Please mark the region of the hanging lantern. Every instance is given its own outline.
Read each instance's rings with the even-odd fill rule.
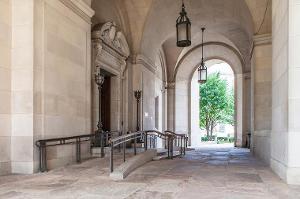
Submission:
[[[198,82],[202,84],[202,83],[206,83],[207,79],[207,67],[206,67],[204,62],[201,62],[200,66],[198,68]]]
[[[207,67],[205,66],[204,57],[204,44],[203,37],[205,28],[202,28],[202,57],[200,66],[198,68],[198,82],[201,83],[206,83],[207,79]]]
[[[182,0],[182,12],[181,10],[180,15],[178,18],[176,22],[177,36],[177,46],[180,47],[186,47],[191,45],[191,23],[188,17],[187,16],[187,12],[186,12],[184,3]]]

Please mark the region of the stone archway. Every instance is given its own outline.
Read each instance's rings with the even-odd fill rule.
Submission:
[[[191,105],[190,100],[191,102],[190,84],[192,77],[197,67],[200,62],[198,54],[201,54],[201,48],[197,47],[186,56],[185,55],[178,65],[176,71],[174,79],[175,80],[174,95],[174,123],[173,123],[175,131],[187,133],[191,138],[191,116],[190,111]],[[244,145],[246,136],[245,125],[245,111],[244,107],[245,105],[245,101],[244,97],[246,92],[250,92],[250,90],[245,90],[244,87],[245,82],[244,79],[245,74],[243,71],[243,63],[240,61],[242,60],[234,50],[224,45],[220,45],[212,43],[205,46],[205,54],[206,60],[218,59],[223,61],[229,64],[232,68],[234,72],[235,78],[235,111],[235,119],[236,123],[235,126],[236,138],[235,146],[240,147]],[[250,117],[250,113],[246,114]]]
[[[199,118],[199,113],[201,113],[200,109],[200,105],[199,103],[201,98],[200,93],[200,89],[198,81],[198,72],[196,68],[190,79],[190,107],[189,106],[190,112],[190,136],[190,141],[191,147],[196,148],[203,146],[202,140],[201,142],[202,137],[206,135],[200,127],[199,124],[200,116]],[[235,100],[237,92],[234,92],[236,89],[234,83],[234,73],[231,66],[227,63],[221,60],[216,59],[206,61],[206,65],[208,69],[208,75],[212,74],[216,72],[220,73],[221,78],[227,81],[228,87],[233,89],[233,94]],[[229,134],[234,133],[234,137],[238,136],[236,132],[235,125],[232,126],[233,130],[232,132],[231,125],[221,125],[224,126],[224,131]],[[234,113],[237,111],[235,105]],[[234,99],[234,105],[236,102]]]

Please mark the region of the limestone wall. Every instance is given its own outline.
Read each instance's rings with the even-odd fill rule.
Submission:
[[[45,0],[26,0],[22,1],[14,0],[10,1],[2,0],[0,4],[0,98],[0,174],[15,173],[32,173],[38,170],[38,150],[34,142],[39,139],[70,136],[90,133],[91,123],[91,81],[90,44],[91,38],[90,19],[94,13],[83,1]],[[48,165],[49,169],[75,161],[75,146],[48,148]],[[82,149],[82,156],[89,155],[89,148],[86,144]]]
[[[33,141],[34,133],[33,127],[34,121],[34,86],[34,37],[34,0],[21,1],[13,0],[12,3],[12,54],[11,58],[12,62],[12,75],[11,73],[12,93],[11,101],[12,103],[12,129],[11,146],[12,168],[12,173],[33,173],[33,150],[34,145]]]
[[[300,62],[298,54],[300,46],[300,33],[299,26],[300,18],[298,10],[300,9],[299,1],[291,0],[282,1],[280,0],[273,0],[273,75],[272,85],[273,89],[272,116],[273,118],[272,123],[271,156],[271,167],[279,176],[291,184],[300,184],[300,158],[299,154],[300,148],[299,142],[300,136],[299,120],[300,116],[299,111],[300,103],[299,88]]]
[[[284,1],[274,0],[273,3],[273,55],[272,62],[273,60],[272,79],[272,119],[271,160],[271,166],[274,170],[281,178],[286,179],[286,168],[288,160],[288,101],[287,102],[288,96],[288,46],[288,1]]]
[[[90,23],[86,21],[75,12],[59,1],[53,1],[41,0],[36,3],[36,10],[35,39],[37,40],[35,48],[35,76],[34,80],[35,114],[34,133],[35,139],[42,138],[51,138],[72,136],[91,133],[91,61],[91,30]],[[75,145],[54,147],[48,149],[48,164],[50,169],[59,166],[75,161]],[[89,153],[89,146],[84,145],[82,149],[82,155],[86,157]]]
[[[289,132],[288,137],[288,163],[287,178],[287,182],[293,184],[300,184],[300,155],[299,157],[300,146],[299,142],[300,138],[300,96],[299,87],[300,81],[300,61],[299,57],[300,43],[300,17],[299,13],[300,7],[299,1],[293,0],[289,0],[289,25],[288,32],[289,30],[288,45],[288,58],[289,62],[288,75],[288,128]]]
[[[270,163],[271,147],[270,142],[271,137],[272,121],[272,46],[270,43],[268,44],[259,45],[255,47],[254,56],[254,66],[253,70],[254,72],[253,76],[254,80],[254,97],[254,121],[253,143],[252,145],[253,153],[261,159],[268,164]],[[270,35],[268,39],[270,41]]]
[[[150,130],[155,129],[155,99],[157,96],[159,100],[158,105],[158,115],[159,121],[157,130],[163,131],[166,125],[163,122],[163,118],[165,109],[163,101],[165,98],[163,92],[163,82],[158,75],[160,69],[159,66],[155,66],[155,64],[148,62],[149,60],[141,55],[139,55],[136,60],[132,67],[133,67],[133,77],[132,82],[133,86],[132,87],[133,91],[138,90],[142,90],[141,110],[140,115],[141,121],[140,127],[144,130]],[[132,119],[133,129],[131,130],[136,130],[136,101],[134,97],[131,103],[133,104],[132,109],[134,115]]]
[[[0,175],[6,174],[10,173],[11,169],[11,155],[10,151],[11,135],[11,100],[10,102],[11,96],[11,59],[10,61],[11,53],[11,19],[12,21],[11,12],[11,0],[2,0],[0,3]]]

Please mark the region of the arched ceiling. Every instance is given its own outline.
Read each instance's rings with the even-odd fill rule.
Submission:
[[[254,34],[260,34],[271,33],[271,8],[272,0],[185,0],[187,10],[192,22],[193,40],[193,44],[190,48],[180,49],[175,46],[175,21],[179,14],[181,4],[181,0],[92,0],[92,8],[97,12],[92,22],[103,22],[111,20],[115,20],[127,37],[133,55],[136,54],[143,54],[154,62],[156,61],[160,50],[163,49],[167,67],[168,77],[174,73],[176,64],[181,57],[192,48],[200,43],[201,33],[200,27],[204,26],[207,28],[205,41],[221,41],[237,49],[245,60],[249,58],[252,42],[252,38]]]
[[[211,42],[213,43],[207,43],[205,47],[207,52],[206,55],[206,60],[211,60],[215,59],[222,60],[227,63],[231,66],[235,74],[242,74],[243,72],[243,63],[241,62],[241,58],[237,52],[229,48],[226,44],[224,45],[220,44],[222,43],[215,42]],[[184,59],[181,60],[180,65],[185,66],[176,68],[173,78],[169,81],[175,82],[175,80],[178,81],[189,81],[192,75],[196,69],[197,65],[199,65],[201,61],[198,57],[197,55],[201,54],[201,48],[197,47],[195,49],[191,51],[186,54]]]

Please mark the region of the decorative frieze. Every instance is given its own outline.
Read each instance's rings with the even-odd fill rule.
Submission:
[[[130,53],[129,47],[125,37],[123,33],[121,31],[117,31],[117,28],[115,22],[108,22],[104,24],[98,24],[93,27],[92,34],[92,39],[94,43],[98,43],[102,45],[103,48],[108,51],[115,55],[116,57],[120,56],[124,59],[125,58],[126,59],[129,57]]]
[[[94,65],[94,69],[99,67],[104,68],[116,74],[122,74],[123,71],[126,65],[126,61],[130,54],[129,46],[123,33],[117,30],[116,24],[113,22],[109,22],[102,24],[98,24],[93,27],[92,32],[93,53],[94,57],[93,59]]]

